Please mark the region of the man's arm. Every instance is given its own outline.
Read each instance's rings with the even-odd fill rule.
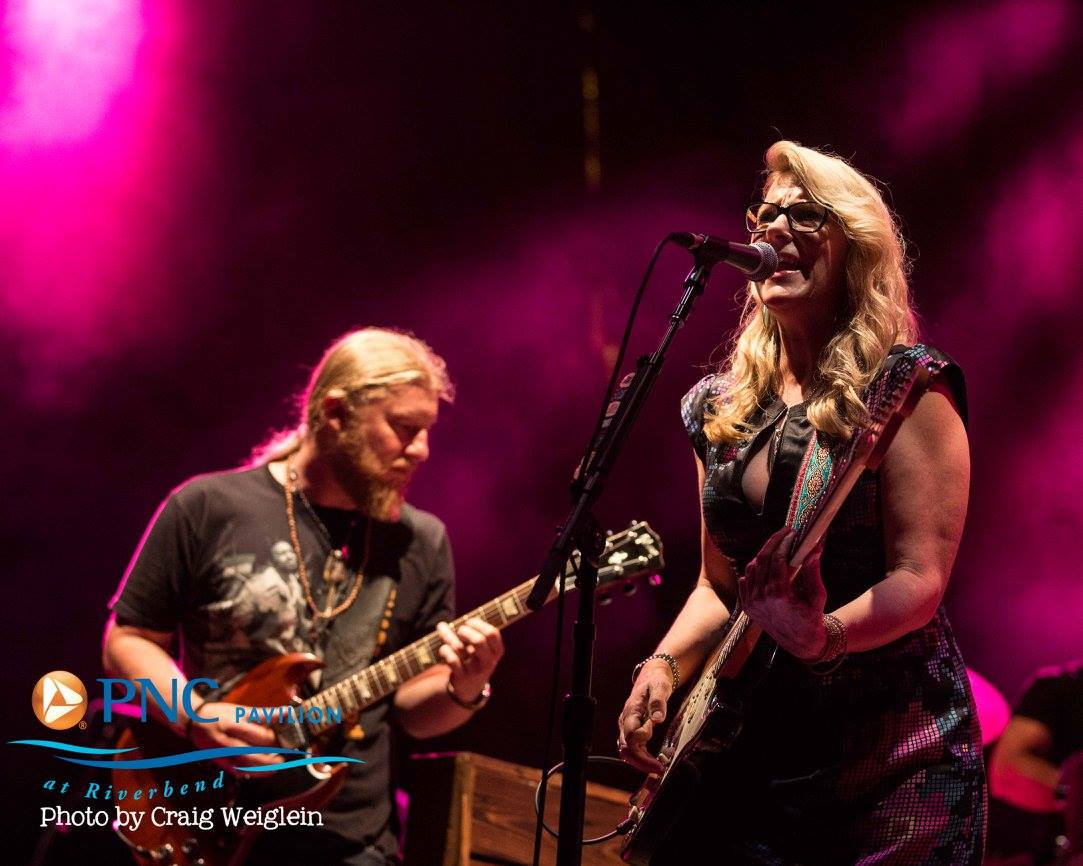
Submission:
[[[1063,808],[1063,803],[1055,798],[1054,792],[1059,780],[1060,771],[1050,758],[1054,742],[1054,733],[1044,722],[1024,716],[1014,715],[1000,737],[992,753],[990,764],[990,791],[995,797],[1021,809],[1034,812],[1054,812]]]
[[[109,619],[104,637],[102,658],[103,668],[108,674],[132,680],[147,679],[164,695],[172,693],[172,681],[176,680],[179,693],[188,681],[168,651],[173,638],[172,634],[135,626],[118,624],[114,616]],[[236,721],[235,704],[216,701],[202,702],[194,692],[192,696],[193,709],[203,717],[218,717],[218,722],[191,724],[182,707],[177,707],[177,723],[170,722],[154,708],[159,722],[168,726],[180,737],[188,737],[197,745],[204,747],[275,745],[275,736],[271,730],[245,721]],[[261,764],[277,763],[281,760],[279,756],[257,754],[245,756],[245,760]]]
[[[464,705],[477,701],[504,651],[500,630],[480,619],[469,619],[456,633],[447,623],[438,623],[437,630],[444,642],[439,651],[445,663],[434,667],[402,685],[395,694],[394,705],[399,725],[410,735],[419,739],[437,736],[459,727],[471,718],[476,710],[455,702],[447,690],[449,686]]]

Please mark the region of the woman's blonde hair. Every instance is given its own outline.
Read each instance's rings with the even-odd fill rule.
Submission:
[[[395,387],[409,384],[422,386],[449,403],[454,399],[454,388],[449,378],[445,361],[427,344],[410,333],[386,328],[369,327],[348,332],[329,347],[313,371],[307,386],[297,399],[300,419],[296,427],[277,432],[253,450],[249,463],[253,466],[283,459],[298,449],[305,434],[319,430],[324,423],[323,402],[326,396],[346,397],[358,405],[383,398]]]
[[[846,303],[835,332],[821,354],[806,414],[813,426],[831,437],[847,437],[868,418],[862,395],[893,343],[915,343],[919,329],[909,296],[905,242],[890,211],[874,183],[841,158],[788,141],[778,141],[765,154],[766,177],[764,194],[782,177],[792,178],[810,198],[830,208],[830,216],[842,229],[849,242],[845,261]],[[780,356],[781,338],[778,322],[759,301],[753,282],[749,283],[742,316],[729,356],[721,366],[723,388],[707,407],[706,435],[713,444],[743,441],[751,432],[746,422],[758,405],[764,405],[781,392]]]

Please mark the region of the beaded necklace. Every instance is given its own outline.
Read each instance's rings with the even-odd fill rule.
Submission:
[[[293,466],[293,459],[295,455],[291,454],[286,460],[284,489],[290,539],[298,564],[298,575],[306,601],[317,619],[331,620],[349,608],[360,592],[369,558],[372,527],[372,518],[367,520],[364,552],[360,568],[356,572],[350,593],[339,605],[332,607],[338,584],[344,581],[349,570],[346,564],[348,553],[347,543],[337,549],[333,548],[330,532],[319,517],[303,492],[298,487],[297,492],[303,504],[332,548],[324,564],[323,579],[329,587],[327,607],[321,610],[315,602],[300,545],[296,522],[293,494],[298,476]],[[356,516],[347,531],[347,541],[356,525]]]

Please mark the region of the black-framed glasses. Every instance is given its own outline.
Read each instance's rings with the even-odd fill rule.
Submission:
[[[753,234],[765,232],[770,224],[776,220],[780,214],[784,214],[792,231],[806,233],[818,231],[825,223],[830,211],[826,206],[814,201],[799,201],[785,207],[774,203],[758,201],[749,206],[745,214],[746,226],[749,232]]]

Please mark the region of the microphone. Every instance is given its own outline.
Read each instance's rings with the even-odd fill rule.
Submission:
[[[768,243],[761,241],[749,245],[729,241],[708,235],[683,232],[674,232],[669,235],[667,240],[676,243],[694,254],[700,259],[710,263],[725,263],[736,267],[748,276],[750,280],[759,281],[767,278],[778,269],[778,252]]]

